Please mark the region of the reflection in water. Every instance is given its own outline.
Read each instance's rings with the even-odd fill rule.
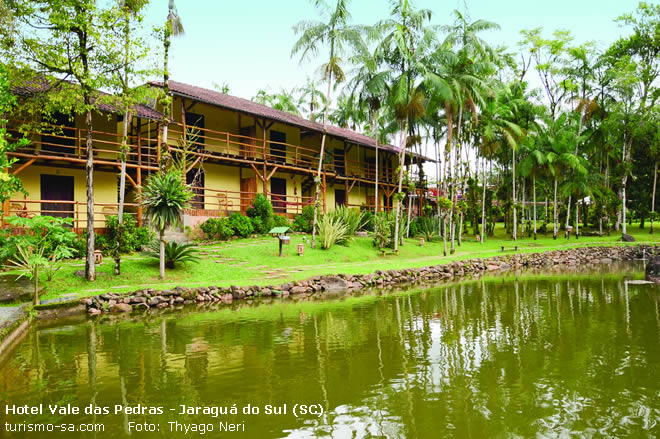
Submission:
[[[660,433],[660,391],[660,323],[658,286],[625,283],[623,275],[556,277],[480,280],[405,293],[387,295],[369,294],[327,302],[287,302],[206,313],[193,311],[170,315],[87,321],[81,324],[34,328],[1,367],[0,404],[42,404],[164,406],[164,415],[86,414],[71,416],[0,416],[0,422],[104,422],[106,432],[65,437],[129,437],[129,422],[159,422],[162,431],[152,437],[175,437],[166,422],[245,422],[246,437],[433,437],[572,436],[657,437]],[[183,405],[230,406],[235,403],[239,406],[288,405],[287,415],[228,415],[216,420],[202,415],[180,415],[167,409]],[[323,405],[324,416],[295,418],[290,410],[295,403]]]

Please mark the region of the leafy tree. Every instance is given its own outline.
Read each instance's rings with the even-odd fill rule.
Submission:
[[[301,35],[292,48],[291,55],[301,54],[301,62],[317,54],[321,46],[329,46],[329,61],[322,66],[323,78],[327,81],[326,102],[323,120],[323,128],[317,174],[315,181],[314,216],[313,222],[311,247],[315,249],[319,198],[321,187],[321,175],[324,159],[329,117],[329,110],[333,80],[339,83],[345,79],[345,75],[340,65],[342,54],[347,46],[357,46],[360,41],[359,29],[349,24],[351,16],[348,10],[348,0],[337,0],[333,10],[322,0],[311,0],[315,7],[323,14],[328,15],[328,22],[321,22],[303,21],[294,26],[295,33]]]
[[[139,64],[146,58],[147,50],[145,41],[136,35],[140,30],[143,19],[142,12],[149,0],[119,0],[117,15],[122,16],[122,25],[117,27],[118,31],[117,40],[123,42],[123,64],[122,69],[116,72],[117,89],[120,91],[118,104],[123,108],[122,141],[120,156],[121,161],[117,234],[116,239],[116,248],[114,252],[115,266],[115,275],[119,275],[121,270],[121,251],[123,236],[123,229],[126,177],[126,162],[130,149],[128,142],[128,128],[132,118],[132,108],[144,98],[144,90],[153,90],[149,88],[130,88],[134,82],[142,82],[150,72]]]
[[[10,92],[10,83],[4,66],[0,64],[0,207],[15,193],[23,191],[23,186],[21,180],[16,176],[10,173],[11,166],[19,159],[13,158],[9,158],[7,154],[28,143],[27,139],[21,139],[17,142],[13,142],[11,137],[6,128],[7,120],[4,119],[3,115],[10,113],[15,106],[15,98]]]
[[[24,80],[46,84],[48,105],[40,105],[38,111],[48,113],[55,112],[85,114],[86,136],[86,153],[87,221],[86,276],[89,281],[95,280],[94,249],[94,201],[93,130],[92,115],[108,97],[96,91],[113,87],[113,81],[108,73],[122,69],[123,58],[120,47],[112,42],[113,28],[122,16],[117,8],[100,6],[93,0],[40,0],[29,2],[8,1],[16,20],[20,36],[11,52],[17,64],[33,74],[22,72]]]

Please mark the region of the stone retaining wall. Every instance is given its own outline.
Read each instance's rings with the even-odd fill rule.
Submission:
[[[456,279],[468,276],[514,269],[595,265],[606,264],[616,261],[641,259],[660,254],[660,246],[618,246],[616,247],[590,247],[551,251],[543,253],[529,253],[497,256],[492,258],[462,260],[440,265],[397,270],[377,271],[370,274],[349,275],[345,274],[318,276],[305,280],[283,284],[278,286],[247,286],[185,288],[179,287],[169,290],[144,289],[125,294],[109,293],[87,298],[80,299],[89,314],[94,315],[109,312],[128,312],[139,309],[160,308],[197,303],[208,303],[217,302],[229,304],[236,300],[275,296],[284,297],[291,295],[310,295],[330,291],[353,291],[371,287],[380,287],[436,281],[446,279]]]

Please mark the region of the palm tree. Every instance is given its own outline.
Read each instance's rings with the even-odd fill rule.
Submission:
[[[378,214],[379,194],[378,186],[379,184],[379,128],[381,120],[381,115],[382,97],[388,93],[387,87],[388,71],[379,71],[379,61],[377,58],[377,53],[367,50],[356,52],[351,61],[354,64],[359,66],[348,86],[353,95],[357,97],[359,103],[366,106],[368,110],[370,126],[370,135],[374,138],[375,158],[375,176],[374,197],[375,203],[374,210],[374,214]]]
[[[355,96],[351,94],[341,94],[337,100],[337,108],[330,113],[330,121],[338,126],[356,131],[358,127],[365,119],[362,109],[356,101]]]
[[[169,100],[169,72],[168,68],[169,56],[169,51],[172,37],[182,36],[184,33],[184,29],[173,0],[169,0],[168,7],[168,15],[165,24],[163,33],[164,55],[164,66],[163,73],[164,77],[163,86],[164,91],[163,110],[163,130],[162,143],[167,150],[168,134],[168,125],[171,114],[171,104]],[[161,164],[161,169],[164,166],[165,160]]]
[[[141,203],[145,208],[145,215],[159,232],[160,250],[160,279],[165,279],[165,244],[164,233],[167,228],[180,226],[182,210],[189,207],[189,202],[194,196],[193,191],[184,183],[182,173],[177,170],[168,170],[170,171],[152,174],[143,190]]]
[[[317,88],[316,82],[308,77],[305,85],[297,90],[301,95],[300,97],[301,101],[305,101],[309,103],[309,108],[308,119],[312,121],[316,122],[319,116],[316,112],[319,108],[323,108],[326,104],[326,98],[322,91]]]
[[[546,157],[537,141],[537,137],[533,137],[529,136],[526,140],[523,146],[526,153],[524,158],[520,163],[519,170],[520,174],[526,177],[531,177],[532,181],[533,203],[533,237],[535,241],[537,238],[537,208],[536,204],[537,200],[536,195],[536,180],[538,175],[542,170],[546,162]]]
[[[515,177],[516,173],[515,168],[516,158],[515,154],[520,138],[522,137],[523,131],[521,127],[513,121],[514,118],[513,105],[510,98],[509,91],[506,87],[502,86],[496,91],[494,98],[486,100],[485,106],[482,111],[480,125],[481,141],[482,149],[488,152],[489,157],[495,151],[500,150],[505,145],[511,148],[512,154],[512,172],[513,206],[513,239],[517,239],[516,232],[516,214]],[[482,222],[485,215],[482,211]]]
[[[338,84],[346,78],[340,66],[340,56],[344,50],[345,46],[359,44],[360,38],[358,29],[348,24],[351,18],[347,6],[349,0],[337,0],[334,10],[329,10],[324,1],[320,0],[311,0],[315,7],[323,13],[327,13],[329,17],[328,22],[318,22],[302,21],[294,26],[295,34],[302,34],[291,50],[291,56],[301,53],[301,62],[317,54],[320,46],[327,44],[329,48],[329,55],[328,62],[322,66],[323,76],[327,83],[326,101],[323,120],[323,128],[317,174],[315,181],[314,215],[313,220],[311,248],[315,248],[319,198],[321,187],[321,177],[325,151],[333,77]]]
[[[118,224],[116,240],[115,257],[115,275],[119,275],[121,270],[121,257],[120,250],[122,241],[126,178],[126,161],[129,150],[128,141],[128,126],[131,122],[132,116],[131,111],[131,99],[129,95],[129,81],[131,57],[131,19],[140,13],[142,9],[146,4],[148,0],[122,0],[120,5],[124,18],[123,34],[124,42],[124,71],[121,79],[122,85],[122,97],[124,101],[124,120],[122,128],[122,144],[120,154],[121,165],[120,170],[120,181],[118,215]]]
[[[459,179],[455,179],[451,188],[453,193],[457,193],[459,183],[464,193],[467,182],[467,162],[464,167],[457,166],[467,137],[463,135],[464,126],[471,120],[464,116],[464,112],[471,112],[473,125],[478,125],[478,113],[477,106],[483,104],[483,97],[490,92],[489,88],[483,80],[494,73],[495,67],[493,63],[497,58],[497,53],[483,39],[479,37],[479,33],[490,30],[500,29],[498,24],[489,21],[481,20],[470,22],[469,18],[457,10],[453,12],[455,19],[453,25],[441,28],[448,34],[442,45],[454,49],[455,55],[445,67],[449,75],[454,93],[452,102],[448,102],[447,109],[453,113],[447,120],[455,120],[455,133],[449,132],[451,139],[448,138],[446,158],[455,158],[457,162],[453,166],[448,163],[449,169],[461,170]],[[455,241],[454,207],[450,212],[451,254],[455,251]],[[459,244],[460,246],[463,216],[462,211],[459,215]]]
[[[396,118],[400,137],[399,148],[399,167],[398,190],[396,195],[395,237],[399,238],[401,207],[404,195],[402,190],[406,155],[411,142],[409,138],[410,134],[415,132],[415,125],[426,113],[430,98],[437,96],[438,100],[444,101],[450,99],[452,92],[447,80],[435,69],[447,56],[446,48],[437,44],[436,36],[438,29],[428,25],[432,12],[427,9],[415,10],[408,0],[399,0],[393,4],[391,17],[376,24],[376,28],[384,35],[377,47],[377,56],[384,70],[389,71],[388,104],[392,109]],[[398,251],[398,238],[395,242],[394,251]]]

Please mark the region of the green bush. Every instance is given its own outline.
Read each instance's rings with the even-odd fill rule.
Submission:
[[[311,205],[303,206],[302,213],[294,218],[293,225],[294,230],[299,232],[312,233],[312,227],[314,211],[314,207]]]
[[[200,260],[198,252],[193,243],[189,244],[182,244],[173,241],[165,243],[165,262],[166,268],[174,269],[177,263],[193,262],[197,262]],[[160,258],[160,242],[156,240],[151,243],[149,255],[158,259]]]
[[[233,213],[229,218],[229,223],[235,235],[245,238],[250,236],[254,231],[252,223],[250,219],[244,216],[239,213]]]
[[[375,231],[374,230],[375,216],[373,212],[369,210],[370,211],[362,211],[362,225],[360,230],[371,232]]]
[[[259,217],[251,217],[250,219],[254,231],[259,234],[263,234],[267,233],[270,229],[266,230],[264,230],[265,228],[262,219]]]
[[[230,239],[233,236],[234,232],[229,222],[229,218],[210,218],[199,226],[209,239],[214,240],[220,240],[222,241]]]
[[[0,242],[0,265],[11,258],[16,255],[18,243],[22,243],[26,246],[38,247],[43,250],[43,257],[48,258],[52,257],[58,247],[63,248],[71,249],[72,257],[80,257],[84,255],[84,245],[81,253],[77,252],[78,246],[75,244],[79,237],[68,227],[72,221],[71,219],[46,216],[36,216],[32,218],[12,217],[5,218],[7,222],[16,228],[25,229],[25,234],[19,235],[15,235],[8,231],[3,232]]]
[[[440,221],[436,215],[435,217],[422,217],[417,219],[414,223],[416,223],[418,228],[418,234],[424,236],[425,240],[429,242],[433,240],[439,233]],[[412,223],[411,228],[412,230]]]
[[[138,227],[134,215],[123,215],[123,225],[122,242],[120,248],[120,253],[127,254],[140,250],[148,245],[154,238],[153,233],[147,227]],[[101,237],[108,249],[113,249],[116,247],[118,226],[118,216],[109,216],[106,221],[107,233]]]
[[[329,249],[336,243],[346,242],[350,236],[348,233],[348,226],[339,217],[330,215],[323,215],[319,221],[318,226],[318,231],[322,249]]]
[[[278,215],[274,215],[273,218],[273,227],[292,227],[291,223],[286,217]]]
[[[246,210],[247,217],[251,218],[254,232],[261,234],[266,234],[273,226],[273,210],[271,202],[262,194],[257,194],[251,206]],[[258,217],[259,221],[255,221]]]
[[[393,247],[394,239],[394,215],[386,212],[379,212],[374,219],[374,245],[379,248],[389,247]]]
[[[344,242],[348,241],[353,235],[354,237],[356,231],[361,229],[363,225],[363,213],[357,209],[353,209],[343,206],[339,206],[341,207],[336,208],[334,212],[330,213],[329,215],[335,218],[339,221],[346,225],[347,231],[346,238]]]

